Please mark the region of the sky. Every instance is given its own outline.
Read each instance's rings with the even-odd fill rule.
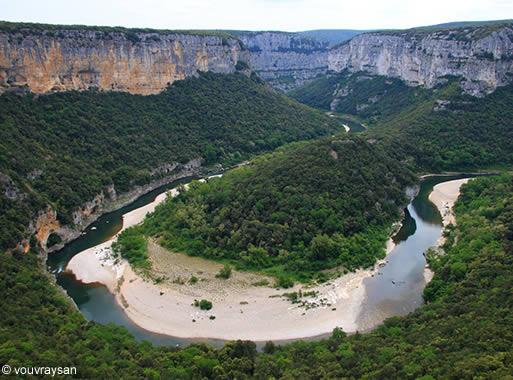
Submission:
[[[0,0],[0,20],[62,24],[74,24],[154,28],[163,29],[218,29],[298,31],[316,29],[397,29],[436,24],[454,21],[513,19],[513,0],[380,0],[180,0]]]

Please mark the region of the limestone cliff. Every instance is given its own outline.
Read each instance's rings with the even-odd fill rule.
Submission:
[[[468,94],[479,95],[491,92],[497,87],[511,82],[513,67],[513,24],[494,24],[487,26],[473,26],[450,29],[416,29],[401,31],[364,33],[330,49],[328,42],[305,37],[302,33],[232,31],[228,32],[183,32],[136,30],[119,28],[69,27],[3,23],[0,27],[0,93],[9,89],[25,87],[36,93],[94,88],[148,95],[158,93],[175,81],[194,75],[199,71],[230,73],[236,71],[238,62],[248,63],[251,69],[277,89],[289,91],[328,71],[366,71],[370,73],[400,78],[412,85],[434,86],[446,76],[459,76],[463,78],[462,87]]]
[[[308,38],[295,33],[273,32],[232,32],[240,38],[249,51],[249,63],[253,70],[263,79],[269,82],[275,88],[286,91],[290,90],[303,84],[307,81],[327,72],[328,48],[328,43]]]
[[[197,34],[190,32],[141,32],[103,28],[96,30],[91,28],[77,29],[63,27],[56,29],[47,30],[21,26],[14,29],[0,30],[0,93],[10,88],[28,87],[33,93],[42,93],[67,90],[81,90],[92,88],[130,92],[134,94],[156,94],[175,81],[194,75],[199,71],[211,71],[219,73],[231,73],[240,59],[247,60],[242,44],[239,40],[221,35]]]
[[[187,164],[174,163],[155,169],[154,174],[156,178],[146,185],[136,186],[127,193],[117,194],[113,185],[108,186],[90,201],[77,208],[73,213],[72,218],[74,222],[70,225],[62,225],[57,218],[57,214],[53,207],[49,205],[44,209],[39,211],[29,226],[29,232],[35,236],[37,241],[44,252],[50,252],[62,248],[64,244],[78,237],[83,229],[93,222],[101,215],[105,213],[119,208],[132,202],[142,195],[176,180],[187,177],[196,176],[200,174],[202,169],[202,160],[198,158],[190,160]],[[58,235],[61,242],[50,247],[47,246],[48,239],[51,234]],[[23,250],[28,250],[29,245],[28,240],[24,240],[19,244],[18,249]]]
[[[511,83],[513,76],[513,24],[489,27],[479,27],[459,28],[451,30],[383,32],[362,34],[332,49],[328,56],[329,70],[340,72],[347,69],[352,72],[365,71],[374,74],[400,78],[412,85],[423,85],[427,87],[433,87],[446,76],[455,76],[462,77],[461,87],[468,93],[474,95],[481,95],[492,92],[496,87]]]

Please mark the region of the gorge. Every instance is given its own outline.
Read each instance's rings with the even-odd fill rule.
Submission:
[[[361,32],[353,30],[296,32],[221,30],[166,30],[0,22],[0,294],[5,302],[0,309],[0,363],[15,367],[29,365],[77,365],[82,378],[416,378],[506,378],[511,372],[513,205],[511,168],[513,164],[513,24],[510,19],[481,23],[459,23],[409,29]]]

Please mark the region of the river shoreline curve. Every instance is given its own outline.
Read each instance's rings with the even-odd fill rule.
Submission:
[[[215,263],[207,261],[190,263],[187,255],[167,253],[169,275],[187,277],[201,271],[203,279],[198,287],[187,284],[160,283],[156,284],[146,281],[131,269],[126,262],[111,259],[110,247],[115,238],[76,254],[68,264],[66,270],[73,273],[76,279],[84,283],[101,283],[109,289],[130,320],[143,329],[159,334],[183,338],[246,339],[257,341],[274,340],[285,340],[314,337],[328,333],[336,327],[340,327],[348,333],[367,330],[358,320],[365,297],[364,280],[375,276],[386,263],[386,259],[380,261],[370,270],[359,270],[320,285],[305,287],[298,285],[285,292],[302,291],[314,291],[318,294],[306,302],[317,306],[309,308],[301,307],[280,296],[286,291],[266,287],[251,286],[256,280],[243,272],[236,272],[232,283],[216,284],[213,274],[218,270]],[[145,206],[123,215],[123,229],[142,222],[144,216],[165,199],[166,194],[160,194],[154,201]],[[193,306],[194,299],[211,299],[215,306],[210,312],[202,311]],[[387,255],[396,248],[391,238],[387,243]],[[163,259],[153,249],[150,257],[151,261]],[[425,274],[427,283],[431,278],[430,274]],[[176,195],[176,188],[167,193]],[[437,203],[438,210],[444,215]]]
[[[243,339],[258,341],[295,339],[313,337],[328,333],[338,326],[347,332],[359,331],[357,320],[364,295],[363,280],[375,274],[385,263],[385,259],[378,261],[372,269],[361,269],[316,286],[297,285],[287,290],[252,285],[263,280],[273,283],[273,279],[264,276],[236,271],[230,280],[216,280],[215,275],[222,265],[210,261],[176,253],[157,256],[154,243],[150,244],[150,261],[167,257],[166,274],[172,281],[156,284],[149,281],[135,272],[126,261],[113,258],[111,247],[120,232],[131,226],[141,223],[147,213],[151,212],[168,196],[174,196],[179,192],[175,188],[156,197],[154,201],[142,207],[124,214],[122,230],[107,241],[78,253],[69,262],[65,270],[75,275],[75,279],[85,284],[101,284],[107,287],[129,318],[140,327],[154,333],[182,338]],[[304,299],[302,304],[294,304],[282,294],[301,291],[306,292],[316,292],[315,296]],[[206,298],[213,301],[214,307],[210,312],[202,311],[193,306],[194,300]],[[196,285],[176,283],[176,279],[187,279],[193,276],[201,277],[201,281]],[[386,243],[386,255],[396,247],[392,237]],[[401,226],[399,222],[394,232]]]

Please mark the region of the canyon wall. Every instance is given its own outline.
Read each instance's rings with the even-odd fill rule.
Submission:
[[[246,65],[237,66],[240,61],[246,63],[263,79],[279,90],[288,91],[330,71],[339,72],[347,69],[351,72],[364,71],[374,74],[400,78],[409,84],[433,87],[447,76],[459,76],[463,78],[462,87],[468,94],[479,95],[491,92],[497,87],[511,82],[513,69],[513,28],[511,24],[438,30],[413,29],[402,31],[364,33],[330,49],[329,43],[306,37],[300,33],[270,32],[185,32],[147,31],[113,28],[35,26],[7,23],[9,27],[0,28],[0,94],[6,90],[26,87],[36,93],[94,88],[148,95],[158,93],[175,81],[194,75],[199,71],[211,71],[219,73],[231,73]]]
[[[314,78],[327,72],[328,64],[328,43],[304,37],[295,33],[273,32],[231,32],[237,35],[249,51],[249,63],[252,69],[263,79],[267,81],[275,88],[285,91],[295,88]]]
[[[145,95],[158,93],[175,81],[194,75],[199,71],[210,71],[218,73],[233,73],[236,69],[236,65],[239,60],[247,60],[246,54],[239,39],[222,35],[195,34],[191,32],[178,33],[121,31],[105,29],[57,29],[45,30],[20,27],[12,30],[0,30],[0,93],[12,88],[28,87],[33,93],[43,93],[68,90],[84,90],[90,88],[119,91]]]
[[[455,76],[462,77],[461,87],[469,94],[480,96],[491,92],[498,87],[513,82],[513,24],[497,27],[488,27],[460,28],[452,30],[385,32],[361,34],[331,50],[328,58],[329,70],[337,72],[347,70],[351,72],[364,71],[373,74],[399,78],[412,85],[423,85],[427,87],[433,87],[447,76]]]

